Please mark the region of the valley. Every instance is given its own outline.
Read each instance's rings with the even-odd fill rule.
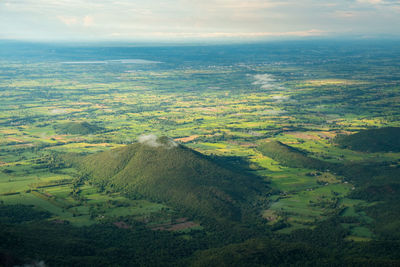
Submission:
[[[361,41],[357,43],[337,43],[335,49],[325,43],[281,43],[221,46],[145,47],[87,47],[39,46],[22,56],[22,47],[7,44],[10,55],[0,54],[0,223],[7,226],[0,233],[4,238],[10,230],[18,238],[27,232],[33,242],[47,227],[50,239],[62,235],[67,242],[59,245],[67,248],[69,240],[96,252],[97,259],[88,258],[90,253],[69,251],[70,258],[52,257],[50,252],[10,241],[0,248],[7,253],[14,247],[19,261],[43,259],[51,265],[66,266],[82,261],[100,265],[118,261],[117,256],[128,251],[133,254],[119,266],[139,265],[153,257],[150,247],[157,247],[158,258],[149,261],[154,265],[212,266],[231,253],[247,247],[278,254],[284,251],[301,251],[307,258],[287,263],[321,265],[335,258],[338,264],[366,264],[378,243],[383,252],[371,264],[399,264],[398,250],[385,247],[399,247],[399,227],[400,154],[398,145],[400,121],[400,49],[392,43],[382,43],[373,47]],[[108,241],[114,252],[102,245],[109,236],[123,236],[119,245]],[[10,205],[28,216],[9,216]],[[148,249],[129,243],[135,238],[143,244],[152,244]],[[251,251],[245,250],[241,255],[245,259]]]

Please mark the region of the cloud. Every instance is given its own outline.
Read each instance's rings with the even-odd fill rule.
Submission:
[[[334,16],[341,18],[354,18],[358,15],[354,12],[348,11],[336,11],[334,14]]]
[[[257,74],[253,76],[253,77],[255,81],[251,84],[255,85],[259,85],[262,89],[269,90],[280,89],[284,89],[277,81],[272,74]]]
[[[363,3],[376,4],[380,4],[384,2],[381,0],[357,0],[358,3]]]
[[[92,16],[88,15],[84,17],[83,20],[83,26],[88,27],[93,26],[94,24],[94,20]]]
[[[171,148],[176,147],[179,145],[171,139],[167,137],[163,137],[159,138],[155,135],[153,134],[149,134],[147,135],[142,135],[138,137],[138,142],[145,145],[152,147],[160,147]]]
[[[68,26],[76,25],[78,23],[78,19],[75,17],[69,17],[61,16],[57,16],[58,19],[64,24]]]
[[[81,17],[71,16],[73,17],[63,16],[57,16],[57,19],[67,26],[78,26],[89,27],[94,26],[94,19],[92,16],[88,15]]]
[[[135,36],[145,37],[150,38],[167,38],[165,37],[174,38],[204,38],[208,39],[217,38],[254,38],[277,37],[300,37],[319,36],[323,36],[328,34],[328,32],[321,30],[312,29],[312,30],[301,31],[285,32],[154,32],[139,34],[135,34]],[[125,37],[134,36],[130,34],[117,33],[111,33],[112,36]]]
[[[398,0],[356,0],[357,3],[365,4],[378,5],[394,6],[398,6],[400,5],[400,1]]]

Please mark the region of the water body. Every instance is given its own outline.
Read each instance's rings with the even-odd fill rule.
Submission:
[[[74,61],[60,62],[63,64],[159,64],[163,62],[157,61],[148,60],[142,59],[118,59],[116,60],[112,60],[92,61]]]

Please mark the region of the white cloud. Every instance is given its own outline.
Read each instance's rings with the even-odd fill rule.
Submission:
[[[75,17],[69,17],[61,16],[57,16],[58,19],[64,24],[68,26],[76,25],[78,23],[78,19]]]
[[[358,14],[354,12],[350,11],[336,11],[334,14],[334,16],[341,18],[354,18],[358,16]]]
[[[376,4],[380,4],[384,2],[381,0],[357,0],[357,2],[362,3]]]
[[[269,37],[292,36],[302,37],[313,36],[319,36],[326,35],[327,32],[320,30],[313,29],[311,30],[302,31],[284,32],[205,32],[201,33],[195,32],[155,32],[150,34],[153,36],[163,37],[162,36],[168,37],[172,37],[177,36],[175,37],[192,38],[192,37],[199,38],[237,38],[235,37],[242,38],[246,38]]]
[[[89,27],[94,26],[94,19],[92,16],[88,15],[81,17],[71,16],[73,17],[65,16],[57,16],[57,19],[67,26]]]
[[[381,5],[392,6],[400,5],[400,0],[356,0],[356,2],[363,4]]]
[[[83,20],[83,26],[88,27],[93,26],[94,24],[94,20],[92,16],[88,15],[84,17]]]
[[[146,135],[142,135],[138,137],[138,142],[145,145],[152,147],[162,147],[170,149],[178,146],[178,144],[170,138],[164,137],[164,140],[161,139],[163,138],[159,138],[155,135],[153,134],[150,134]]]

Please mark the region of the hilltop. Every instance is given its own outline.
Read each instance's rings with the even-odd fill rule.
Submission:
[[[244,204],[258,194],[265,190],[266,186],[260,178],[243,171],[233,170],[229,164],[222,163],[182,145],[176,143],[165,137],[157,138],[149,136],[141,139],[136,143],[108,151],[87,156],[79,164],[81,169],[90,177],[90,181],[99,186],[109,190],[122,192],[133,198],[145,198],[169,204],[176,209],[186,211],[199,216],[240,220],[241,210]]]

